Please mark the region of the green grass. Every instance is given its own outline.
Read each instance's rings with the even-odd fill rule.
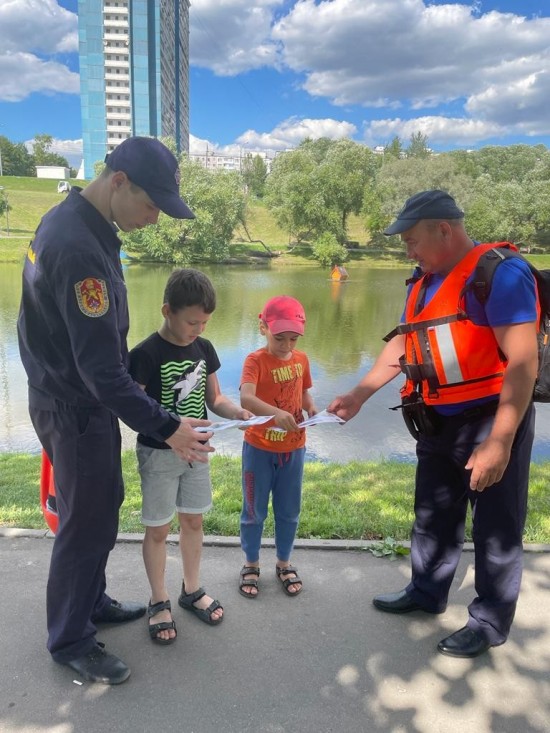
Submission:
[[[16,263],[22,262],[30,240],[30,235],[23,237],[2,237],[0,231],[0,262],[18,262]]]
[[[302,510],[298,535],[302,538],[335,539],[382,539],[390,537],[397,541],[408,540],[413,519],[414,465],[383,461],[379,462],[353,462],[342,464],[307,463],[305,467]],[[1,454],[0,459],[0,525],[27,528],[45,528],[39,504],[40,457],[23,454]],[[238,536],[241,504],[241,463],[239,458],[216,456],[211,461],[212,482],[214,489],[214,508],[204,516],[204,529],[207,535]],[[542,464],[532,464],[528,515],[525,533],[525,542],[550,544],[550,461]],[[121,510],[120,532],[141,532],[139,479],[133,450],[123,452],[123,470],[126,488],[126,498]],[[265,536],[274,536],[271,511],[265,526]],[[466,531],[467,539],[471,541],[471,523],[469,518]]]
[[[4,186],[4,192],[7,196],[10,208],[8,215],[9,219],[9,236],[7,236],[8,220],[5,214],[0,217],[0,262],[18,262],[22,260],[27,247],[43,215],[62,200],[65,194],[57,194],[57,179],[41,179],[30,177],[14,177],[2,176],[0,180],[0,186]],[[87,182],[71,180],[71,185],[85,186]]]

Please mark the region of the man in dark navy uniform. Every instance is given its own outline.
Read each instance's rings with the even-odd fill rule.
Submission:
[[[117,603],[106,594],[105,566],[117,536],[119,508],[123,499],[118,418],[135,431],[168,443],[185,460],[206,462],[211,448],[203,442],[212,434],[195,432],[194,427],[209,425],[209,421],[179,418],[160,407],[129,376],[126,338],[129,326],[126,289],[120,262],[120,246],[116,230],[129,231],[157,222],[160,210],[174,218],[195,218],[179,194],[179,172],[177,160],[163,144],[152,138],[134,137],[127,139],[106,157],[106,169],[83,190],[73,187],[66,200],[45,215],[30,245],[24,267],[22,299],[18,327],[21,357],[28,376],[30,416],[41,443],[53,464],[59,523],[52,553],[47,592],[48,649],[55,661],[69,666],[87,680],[111,684],[123,683],[131,673],[126,664],[96,641],[96,624],[128,622],[145,614],[146,606],[136,603]]]

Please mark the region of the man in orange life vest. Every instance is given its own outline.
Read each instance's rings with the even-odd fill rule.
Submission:
[[[352,418],[377,390],[404,371],[407,380],[401,392],[404,418],[417,440],[417,466],[415,492],[415,518],[411,540],[412,579],[404,590],[375,597],[372,602],[379,610],[392,613],[418,612],[443,613],[461,552],[468,501],[472,506],[476,597],[469,606],[468,624],[438,643],[439,652],[454,657],[474,657],[506,641],[514,616],[522,575],[522,538],[526,513],[528,480],[535,416],[532,395],[537,369],[537,325],[539,306],[535,282],[527,265],[518,258],[509,258],[496,270],[489,297],[483,306],[469,286],[480,253],[500,244],[483,245],[471,240],[465,230],[462,212],[448,192],[430,189],[409,198],[394,223],[385,230],[386,235],[400,234],[409,258],[417,262],[416,277],[411,279],[401,324],[387,338],[387,343],[371,369],[351,391],[334,399],[328,409],[346,420]]]

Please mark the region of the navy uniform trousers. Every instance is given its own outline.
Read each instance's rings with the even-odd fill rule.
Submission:
[[[94,649],[96,628],[93,621],[112,600],[105,593],[106,584],[105,569],[109,553],[116,541],[119,511],[124,496],[120,452],[121,446],[118,420],[106,408],[79,408],[56,401],[52,410],[30,408],[31,419],[40,441],[53,465],[59,524],[52,551],[47,590],[48,649],[56,661],[64,663],[81,656]]]
[[[417,465],[415,495],[415,518],[411,541],[412,578],[407,590],[418,604],[432,612],[442,612],[446,608],[449,590],[461,555],[468,501],[472,506],[473,536],[475,551],[475,589],[477,596],[469,606],[468,626],[483,633],[491,645],[499,645],[506,641],[514,617],[521,581],[523,562],[523,532],[526,518],[529,471],[534,433],[535,407],[531,404],[516,434],[509,463],[500,482],[478,493],[469,489],[470,472],[464,468],[474,448],[489,435],[494,419],[492,415],[474,419],[461,416],[443,417],[440,432],[434,437],[421,436],[417,444]]]

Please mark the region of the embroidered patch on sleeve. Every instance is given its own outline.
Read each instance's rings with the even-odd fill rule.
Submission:
[[[74,285],[77,301],[80,309],[83,314],[89,317],[99,317],[105,315],[109,308],[109,299],[106,286],[105,281],[90,277],[78,282]]]

